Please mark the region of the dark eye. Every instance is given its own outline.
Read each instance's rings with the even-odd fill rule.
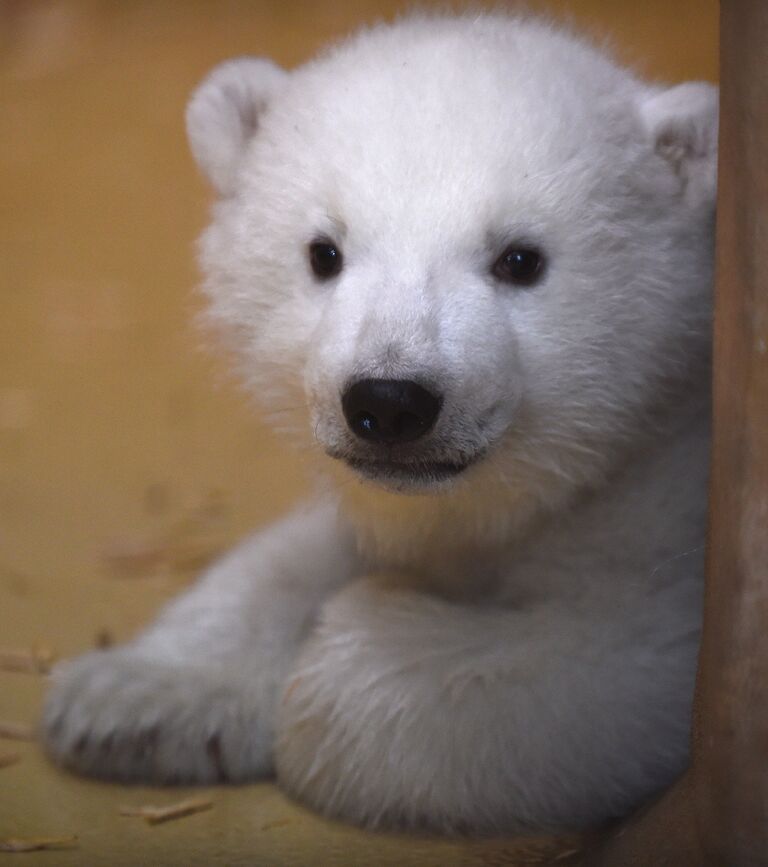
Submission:
[[[317,277],[322,280],[326,280],[335,276],[341,271],[342,265],[342,255],[340,250],[333,244],[327,241],[313,241],[309,247],[309,259],[312,270]]]
[[[492,270],[493,275],[498,279],[509,284],[524,286],[529,286],[537,282],[543,274],[544,268],[544,258],[536,249],[519,246],[511,246],[506,249],[495,263]]]

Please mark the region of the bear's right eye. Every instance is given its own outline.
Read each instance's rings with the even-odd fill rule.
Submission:
[[[506,249],[495,263],[492,269],[492,273],[498,280],[510,284],[525,287],[533,285],[541,279],[545,264],[543,255],[536,249],[518,244],[513,244]]]
[[[342,265],[342,256],[341,252],[335,245],[328,241],[319,240],[312,242],[309,246],[309,261],[313,272],[320,280],[326,280],[335,276],[341,271]]]

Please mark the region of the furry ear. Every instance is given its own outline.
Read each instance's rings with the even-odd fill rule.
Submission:
[[[718,117],[718,88],[705,82],[688,82],[660,91],[653,91],[642,99],[639,108],[642,123],[653,149],[669,163],[680,180],[685,196],[691,203],[708,201],[714,202],[716,190]]]
[[[242,154],[258,127],[260,117],[273,96],[288,76],[286,72],[267,59],[243,57],[225,62],[215,67],[196,89],[188,104],[186,114],[187,132],[192,153],[199,166],[221,195],[230,195],[234,190],[236,173]]]

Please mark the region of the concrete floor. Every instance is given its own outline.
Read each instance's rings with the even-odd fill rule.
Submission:
[[[306,488],[301,463],[259,424],[221,364],[199,350],[202,339],[190,323],[195,311],[193,241],[205,220],[208,195],[187,154],[182,122],[184,100],[201,75],[218,60],[243,53],[266,54],[291,67],[331,37],[406,6],[396,0],[229,2],[139,2],[6,0],[0,3],[0,495],[0,649],[44,645],[63,657],[131,634],[211,556],[256,525],[285,510]],[[12,856],[29,865],[436,865],[536,864],[572,846],[572,841],[427,841],[372,834],[326,822],[291,804],[270,784],[206,790],[215,804],[210,811],[156,827],[117,814],[121,805],[173,802],[187,793],[113,786],[77,779],[50,768],[34,744],[0,739],[0,756],[18,750],[22,760],[0,771],[0,838],[78,835],[77,849]],[[673,81],[688,77],[716,79],[717,0],[613,2],[609,0],[554,0],[529,6],[554,9],[613,39],[619,53],[647,73]],[[41,675],[0,671],[0,720],[35,723],[44,686]]]

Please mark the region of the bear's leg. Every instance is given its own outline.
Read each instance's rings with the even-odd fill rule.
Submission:
[[[279,687],[324,598],[352,575],[354,557],[351,537],[341,528],[332,506],[302,510],[244,543],[217,564],[190,591],[167,607],[155,624],[129,644],[105,651],[95,651],[56,667],[43,715],[43,738],[49,754],[60,763],[82,773],[116,779],[167,782],[207,782],[251,779],[271,772],[275,705]]]
[[[540,603],[529,609],[460,605],[366,579],[350,585],[325,604],[315,633],[306,641],[286,683],[277,714],[276,764],[279,783],[290,793],[328,815],[375,827],[489,834],[582,826],[619,815],[666,783],[683,768],[686,757],[696,649],[695,628],[656,625],[674,622],[655,613],[651,604],[594,612],[589,605]]]

